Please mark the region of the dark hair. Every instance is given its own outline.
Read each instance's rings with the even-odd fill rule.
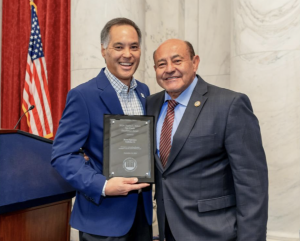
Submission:
[[[110,38],[110,32],[109,34],[111,27],[112,27],[116,25],[118,26],[123,25],[129,25],[133,27],[136,31],[138,35],[139,41],[140,44],[141,42],[141,32],[139,28],[132,20],[125,18],[116,18],[107,22],[106,24],[103,28],[101,32],[100,38],[101,40],[101,45],[102,43],[105,49],[108,45]]]
[[[191,60],[193,60],[194,55],[195,57],[195,52],[193,47],[191,43],[187,41],[183,41],[186,43],[190,56]]]
[[[193,60],[194,55],[195,57],[195,52],[193,47],[191,43],[188,41],[184,41],[184,42],[187,46],[187,47],[191,60]],[[153,60],[155,60],[155,56],[156,50],[154,50],[153,55]]]

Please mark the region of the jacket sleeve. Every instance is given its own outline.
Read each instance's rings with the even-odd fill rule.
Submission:
[[[102,174],[98,173],[90,166],[89,162],[86,162],[82,155],[79,154],[79,149],[83,146],[87,139],[90,131],[90,127],[89,112],[83,97],[77,89],[73,89],[68,94],[66,104],[53,145],[51,163],[54,168],[59,172],[62,177],[78,191],[81,193],[89,200],[99,204],[102,198],[101,193],[106,179]]]
[[[259,124],[257,119],[253,113],[250,101],[246,95],[238,94],[232,102],[228,116],[225,137],[225,147],[227,151],[233,176],[236,194],[237,212],[237,240],[258,241],[266,240],[266,229],[268,213],[268,175],[266,159],[262,144]]]

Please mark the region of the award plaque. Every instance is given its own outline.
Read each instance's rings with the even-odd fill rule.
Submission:
[[[103,173],[108,179],[114,177],[137,177],[140,183],[142,182],[149,183],[154,183],[154,163],[153,146],[154,128],[153,130],[154,122],[154,116],[137,116],[115,115],[104,115],[103,156]]]

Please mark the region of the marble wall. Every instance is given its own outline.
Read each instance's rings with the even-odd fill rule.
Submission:
[[[162,90],[156,83],[155,78],[155,73],[153,67],[153,60],[152,55],[154,50],[164,41],[170,38],[180,38],[191,42],[195,48],[195,52],[199,55],[201,60],[198,72],[206,81],[220,86],[229,88],[230,64],[230,7],[231,3],[230,0],[204,0],[200,1],[196,0],[146,0],[145,17],[145,70],[144,81],[150,88],[152,94]]]
[[[72,0],[71,3],[71,86],[72,88],[81,83],[83,83],[96,76],[105,65],[104,61],[101,54],[100,33],[106,22],[115,17],[126,17],[131,19],[137,23],[144,36],[144,27],[145,23],[144,18],[144,11],[145,5],[144,1],[136,0],[93,0],[89,1],[79,0]],[[138,79],[143,79],[144,67],[144,54],[140,61],[140,67],[135,76]],[[142,50],[143,52],[144,45],[143,44]]]
[[[300,67],[300,1],[296,0],[256,1],[235,0],[232,5],[231,28],[231,58],[230,85],[231,89],[248,94],[252,102],[254,110],[260,122],[264,146],[267,157],[269,172],[269,181],[270,185],[269,192],[269,210],[268,237],[280,240],[299,240],[300,220],[300,150],[299,146],[300,136]]]
[[[193,44],[196,53],[200,55],[201,61],[198,73],[209,82],[220,86],[229,88],[230,57],[230,0],[212,0],[208,1],[188,0],[115,0],[89,1],[88,5],[85,0],[72,0],[71,9],[71,84],[72,88],[94,77],[105,64],[101,55],[100,40],[100,32],[106,22],[115,17],[126,17],[131,19],[136,22],[141,29],[143,35],[142,46],[142,55],[140,65],[134,77],[148,84],[152,94],[162,90],[156,83],[152,55],[154,50],[164,41],[170,38],[179,38],[187,40]]]
[[[300,74],[300,0],[148,0],[92,0],[88,1],[80,0],[71,0],[71,88],[96,76],[105,64],[100,51],[100,31],[106,22],[115,17],[127,17],[136,22],[142,30],[143,37],[141,62],[135,77],[149,85],[152,94],[162,90],[156,83],[152,55],[154,50],[165,40],[171,38],[180,38],[190,41],[194,46],[196,52],[200,57],[201,61],[198,72],[207,82],[247,94],[251,99],[255,113],[259,118],[269,169],[270,191],[268,233],[268,240],[299,240],[300,218],[300,122],[299,118],[300,110],[299,92]],[[71,240],[76,240],[77,234],[73,231]]]

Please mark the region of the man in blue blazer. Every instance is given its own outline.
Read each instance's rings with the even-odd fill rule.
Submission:
[[[253,112],[250,101],[246,95],[211,85],[205,82],[196,72],[200,61],[199,56],[195,54],[191,44],[177,39],[171,39],[163,43],[155,52],[154,58],[157,83],[166,90],[153,95],[147,98],[147,114],[156,116],[156,166],[155,175],[157,210],[160,238],[163,241],[165,236],[167,241],[227,241],[231,240],[248,241],[261,241],[266,240],[266,230],[268,207],[268,177],[266,160],[262,144],[258,121]]]
[[[110,21],[106,24],[101,33],[101,50],[107,67],[102,69],[98,76],[83,84],[71,90],[68,94],[66,104],[53,145],[52,158],[52,165],[77,191],[70,222],[71,226],[80,230],[80,240],[106,240],[131,241],[152,240],[152,210],[151,185],[144,183],[138,184],[137,178],[112,178],[108,180],[102,175],[103,171],[103,114],[112,114],[144,115],[145,99],[149,94],[149,90],[146,85],[134,79],[133,75],[139,65],[140,55],[141,32],[135,23],[125,18],[118,18]],[[87,162],[79,152],[81,147],[89,158]]]

